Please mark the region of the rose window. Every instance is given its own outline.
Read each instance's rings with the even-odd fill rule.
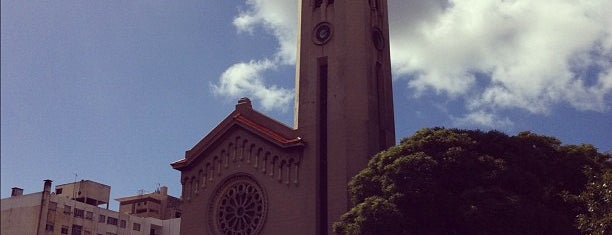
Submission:
[[[213,226],[218,234],[230,235],[251,235],[258,234],[263,226],[266,214],[266,199],[262,188],[253,180],[247,176],[235,176],[226,181],[217,193],[213,201],[211,211]]]

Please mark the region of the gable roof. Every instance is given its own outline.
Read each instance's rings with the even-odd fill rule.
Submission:
[[[296,130],[252,109],[251,101],[247,98],[241,98],[238,103],[235,110],[231,113],[207,135],[192,148],[185,153],[185,158],[176,161],[170,164],[175,169],[180,170],[184,169],[201,156],[203,152],[214,146],[215,143],[234,127],[238,127],[250,132],[265,139],[281,148],[287,148],[304,147],[304,142],[297,134]]]

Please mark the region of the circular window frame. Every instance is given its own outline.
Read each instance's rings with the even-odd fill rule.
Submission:
[[[266,221],[268,206],[268,199],[265,189],[250,175],[240,173],[226,177],[213,193],[208,208],[208,212],[209,218],[208,222],[211,233],[217,235],[234,234],[257,235],[261,233]],[[249,193],[248,190],[257,190],[251,192],[254,198],[248,198],[248,195],[242,198],[247,200],[256,199],[255,208],[244,209],[241,205],[237,208],[229,208],[221,202],[226,201],[229,199],[236,199],[236,194],[232,194],[237,190],[244,190],[244,193]],[[243,224],[249,220],[246,210],[254,210],[259,216],[254,220],[250,220],[252,231],[244,231],[244,230],[236,232],[235,227],[237,222],[232,225],[235,228],[224,229],[223,221],[229,217],[230,219],[237,217],[246,218],[240,222]],[[221,218],[227,211],[233,211],[243,215],[229,215],[225,214],[225,218]],[[242,186],[242,189],[237,189]],[[250,186],[250,189],[245,189]],[[258,206],[261,206],[259,211]]]
[[[334,32],[332,25],[328,22],[321,22],[315,26],[312,32],[312,41],[317,45],[323,45],[330,41],[333,36],[333,32]],[[328,30],[328,34],[324,37],[320,36],[320,32],[323,30],[327,30],[326,29]]]

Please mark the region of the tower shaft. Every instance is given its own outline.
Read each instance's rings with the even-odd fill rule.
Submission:
[[[390,64],[387,7],[386,0],[355,1],[343,0],[301,0],[299,52],[296,76],[296,123],[298,131],[307,143],[303,158],[314,161],[317,168],[317,185],[319,225],[319,231],[323,234],[330,230],[332,223],[351,207],[347,187],[350,178],[366,167],[369,158],[380,151],[393,145],[395,141],[394,127],[392,85]]]

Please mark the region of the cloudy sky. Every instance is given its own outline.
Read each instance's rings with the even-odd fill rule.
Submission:
[[[156,0],[108,1],[30,1],[2,0],[1,11],[1,191],[3,198],[10,195],[10,186],[24,187],[26,193],[40,191],[44,179],[52,179],[56,183],[65,183],[80,179],[95,180],[112,186],[112,198],[135,194],[138,190],[153,191],[157,185],[168,185],[173,196],[179,193],[179,173],[170,168],[169,163],[177,160],[231,111],[238,98],[248,95],[254,102],[255,108],[289,125],[293,124],[294,79],[296,55],[297,1],[273,0],[219,1],[215,0],[171,1]],[[556,137],[568,144],[591,143],[603,151],[612,151],[612,2],[605,0],[473,0],[451,1],[390,0],[391,50],[393,64],[396,130],[398,138],[406,137],[423,127],[441,126],[462,128],[497,129],[512,135],[525,130]]]

